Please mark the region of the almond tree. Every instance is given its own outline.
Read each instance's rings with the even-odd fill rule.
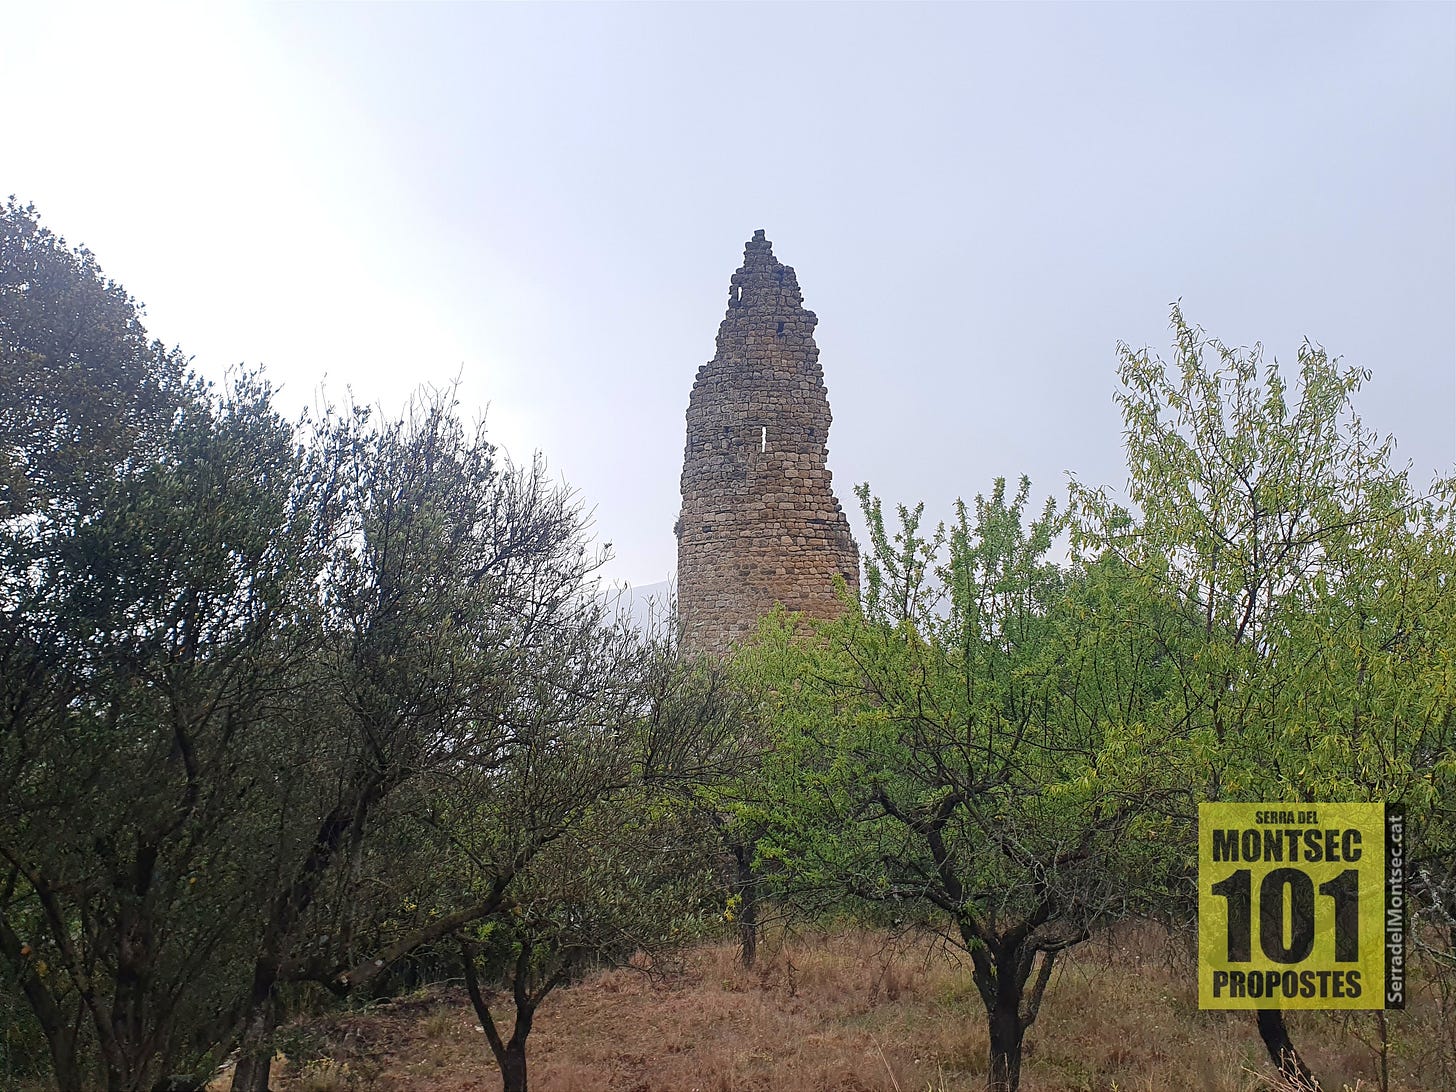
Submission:
[[[1119,372],[1129,474],[1125,504],[1106,492],[1073,485],[1080,512],[1077,541],[1085,550],[1115,556],[1148,592],[1169,598],[1198,623],[1166,649],[1179,680],[1162,713],[1190,742],[1168,770],[1187,802],[1182,833],[1191,876],[1196,800],[1387,800],[1407,803],[1428,818],[1453,776],[1453,705],[1449,685],[1442,685],[1450,580],[1451,481],[1438,481],[1426,498],[1411,489],[1408,472],[1393,465],[1393,440],[1370,434],[1354,412],[1353,400],[1369,373],[1341,365],[1312,343],[1301,346],[1294,387],[1260,349],[1231,348],[1188,324],[1175,306],[1173,362],[1122,346]],[[1287,1081],[1304,1088],[1317,1083],[1294,1046],[1282,1011],[1269,1008],[1255,1017],[1272,1062]],[[1449,824],[1413,821],[1433,866],[1450,859]]]
[[[397,937],[382,951],[339,929],[322,948],[310,926],[324,913],[359,901],[359,873],[403,790],[437,791],[466,771],[484,796],[499,787],[516,756],[549,742],[554,726],[637,721],[641,703],[614,674],[626,656],[591,610],[586,522],[572,493],[547,481],[540,463],[513,467],[459,418],[450,395],[424,397],[393,421],[351,407],[295,429],[275,414],[267,385],[247,376],[214,391],[188,374],[184,357],[147,341],[135,304],[81,252],[70,250],[12,201],[0,240],[0,664],[0,951],[48,1042],[60,1087],[194,1086],[241,1039],[237,1088],[266,1088],[277,993],[284,983],[323,977],[344,991],[363,986],[428,935]],[[541,816],[541,829],[433,935],[492,912],[533,845],[562,828],[563,816]]]
[[[887,909],[886,916],[932,928],[967,955],[989,1030],[988,1089],[1013,1092],[1019,1085],[1024,1037],[1034,1023],[1060,953],[1086,940],[1097,925],[1125,913],[1134,887],[1160,876],[1154,775],[1165,736],[1145,714],[1166,677],[1152,642],[1097,628],[1104,606],[1127,589],[1116,567],[1063,568],[1046,559],[1063,520],[1050,502],[1038,518],[1025,519],[1029,485],[1024,479],[1013,498],[999,480],[990,496],[958,507],[955,523],[922,536],[919,509],[900,508],[900,528],[888,534],[879,503],[861,489],[871,536],[864,601],[800,640],[791,624],[769,625],[745,662],[767,694],[767,718],[778,732],[759,795],[742,803],[768,830],[759,852],[784,864],[789,884],[799,890],[836,890]],[[1149,602],[1145,624],[1155,631],[1162,614]]]
[[[712,903],[711,832],[684,825],[681,818],[639,796],[602,802],[535,859],[516,884],[503,911],[459,936],[461,966],[471,1001],[501,1075],[504,1092],[528,1092],[526,1043],[541,1004],[554,989],[597,967],[634,965],[645,973],[661,971],[673,953],[702,936]],[[512,1014],[508,1029],[502,1011]]]

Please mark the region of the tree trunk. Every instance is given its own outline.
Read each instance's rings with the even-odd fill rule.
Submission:
[[[361,828],[374,805],[385,796],[391,784],[378,772],[363,767],[354,773],[354,785],[321,821],[305,859],[286,887],[275,895],[262,935],[246,1012],[247,1027],[241,1042],[240,1058],[231,1087],[232,1092],[267,1092],[272,1058],[272,1034],[276,1025],[276,1000],[274,995],[288,939],[300,918],[307,912],[327,871],[346,835],[356,826]]]
[[[48,1042],[56,1087],[63,1092],[69,1089],[78,1089],[84,1087],[77,1058],[75,1033],[66,1028],[58,1028],[58,1034],[52,1034],[52,1029],[48,1028],[44,1029]]]
[[[528,1092],[527,1077],[527,1064],[524,1039],[518,1044],[514,1036],[506,1047],[499,1061],[503,1084],[503,1092]]]
[[[732,850],[735,862],[735,892],[739,897],[738,916],[741,965],[746,968],[752,968],[756,960],[758,925],[758,880],[752,869],[753,846],[738,844]]]
[[[78,999],[73,1020],[64,1012],[55,995],[28,964],[21,940],[4,913],[0,911],[0,951],[11,968],[47,1041],[54,1077],[59,1090],[83,1088],[77,1049],[78,1026],[89,1009],[85,997]],[[5,886],[7,894],[13,887],[20,870],[16,866]]]
[[[22,979],[22,986],[29,997],[34,992],[32,1006],[47,1041],[56,1087],[62,1091],[83,1088],[77,1049],[77,1026],[82,1017],[79,1010],[74,1021],[67,1021],[49,991],[39,994],[44,988],[35,982],[33,974]]]
[[[56,1083],[56,1087],[63,1092],[68,1089],[78,1089],[84,1087],[73,1050],[63,1056],[58,1054],[52,1046],[52,1059],[53,1073]]]
[[[151,1086],[150,1092],[204,1092],[210,1080],[210,1074],[178,1074],[161,1078]]]
[[[527,1092],[526,1042],[530,1032],[536,1008],[551,987],[550,983],[533,998],[524,977],[529,971],[532,948],[528,943],[522,943],[512,983],[512,992],[516,1010],[515,1024],[510,1039],[503,1042],[485,998],[480,989],[474,961],[475,945],[460,937],[462,965],[467,991],[501,1074],[504,1092]]]
[[[123,962],[116,973],[111,1018],[112,1035],[115,1046],[114,1059],[108,1063],[108,1087],[115,1092],[134,1092],[148,1084],[144,1077],[149,1061],[145,1040],[147,1032],[145,1010],[146,987],[145,978],[136,968]]]
[[[272,981],[268,983],[269,996],[264,1000],[249,1007],[253,1014],[243,1035],[230,1092],[268,1092],[273,1052],[272,1036],[276,1023],[276,1003],[271,996]]]
[[[1020,989],[1014,986],[999,993],[996,1006],[988,1014],[989,1046],[989,1062],[987,1076],[987,1092],[1018,1092],[1025,1029],[1020,1014]]]
[[[1320,1092],[1320,1086],[1312,1072],[1299,1055],[1291,1040],[1282,1009],[1261,1009],[1256,1012],[1257,1027],[1272,1062],[1288,1086],[1298,1092]]]
[[[1054,966],[1056,952],[1039,949],[1028,941],[1029,929],[1018,927],[1000,939],[982,936],[978,940],[974,925],[962,924],[962,930],[973,962],[973,975],[987,1015],[989,1047],[986,1085],[988,1092],[1018,1092],[1020,1078],[1024,1037],[1035,1021]]]
[[[110,867],[116,870],[115,891],[122,896],[111,941],[116,957],[109,1022],[114,1049],[108,1061],[108,1085],[118,1092],[136,1092],[151,1086],[145,1075],[156,1059],[149,1039],[161,1040],[168,1014],[152,995],[151,979],[154,956],[151,914],[151,893],[160,850],[158,837],[138,835],[134,859],[129,862],[114,848],[107,849]]]

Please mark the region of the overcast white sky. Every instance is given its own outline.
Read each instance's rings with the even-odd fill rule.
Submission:
[[[185,347],[210,375],[238,362],[264,363],[293,407],[312,401],[319,382],[395,408],[416,383],[463,377],[463,398],[515,457],[537,450],[596,507],[597,533],[617,550],[607,575],[645,585],[672,574],[685,408],[696,368],[708,358],[745,239],[762,226],[820,318],[817,338],[835,417],[829,452],[838,496],[853,510],[852,483],[868,480],[887,500],[924,500],[937,516],[1002,475],[1030,474],[1039,493],[1063,493],[1066,472],[1116,487],[1124,480],[1113,392],[1116,342],[1167,349],[1169,302],[1231,344],[1257,341],[1290,366],[1305,335],[1375,374],[1359,401],[1367,425],[1395,435],[1419,482],[1456,463],[1456,5],[666,5],[7,7],[0,43],[0,190],[36,203],[49,226],[96,250],[105,268],[146,303],[152,333]]]

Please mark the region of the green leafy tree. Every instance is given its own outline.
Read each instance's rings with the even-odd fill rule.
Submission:
[[[314,682],[318,699],[311,722],[317,753],[318,790],[297,799],[274,841],[278,877],[262,911],[249,925],[258,939],[242,1058],[232,1081],[236,1092],[263,1092],[267,1085],[279,988],[287,982],[321,980],[339,992],[363,989],[408,951],[448,933],[445,920],[414,934],[391,937],[383,950],[372,951],[360,935],[356,892],[373,836],[385,834],[392,803],[402,792],[420,793],[452,775],[495,787],[514,756],[536,745],[550,746],[550,727],[581,715],[601,715],[627,700],[607,674],[614,649],[602,642],[599,617],[581,606],[598,559],[587,549],[581,510],[571,491],[549,485],[539,462],[519,468],[500,459],[481,428],[469,429],[460,421],[450,392],[417,400],[403,417],[379,423],[357,408],[321,423],[314,477],[325,481],[330,517],[339,528],[318,579],[322,635]],[[456,925],[492,912],[512,874],[508,869],[471,904],[452,908]]]
[[[634,965],[646,973],[662,970],[665,961],[688,942],[702,938],[714,879],[707,830],[682,826],[681,817],[638,796],[603,802],[535,858],[512,889],[507,906],[471,935],[460,936],[461,964],[471,1000],[507,1092],[527,1092],[527,1040],[541,1002],[556,988],[597,967]],[[503,1027],[500,995],[514,1016],[509,1032]]]
[[[608,622],[599,598],[573,599],[574,628],[523,654],[487,708],[493,720],[489,746],[456,751],[449,762],[423,772],[391,795],[358,862],[321,891],[302,934],[325,939],[336,947],[328,961],[313,956],[314,978],[340,994],[387,981],[388,967],[415,952],[448,973],[439,942],[460,942],[484,1010],[481,1022],[509,1089],[524,1088],[526,1043],[537,1007],[550,991],[592,965],[623,962],[639,952],[658,956],[698,933],[693,926],[707,905],[715,838],[692,801],[705,778],[725,770],[735,724],[721,715],[707,666],[679,662],[672,644]],[[488,999],[496,986],[504,989],[516,1011],[513,1029],[497,1026],[499,1003]]]
[[[246,375],[215,391],[187,375],[181,357],[147,341],[134,302],[101,274],[89,252],[70,250],[12,201],[0,221],[0,391],[0,811],[0,949],[49,1044],[53,1073],[60,1087],[150,1088],[175,1067],[205,1066],[210,1046],[226,1033],[217,1018],[244,957],[227,923],[264,865],[250,850],[252,805],[271,790],[275,715],[307,642],[292,623],[314,593],[309,556],[317,526],[310,496],[300,485],[293,430],[272,411],[268,387]]]
[[[1148,791],[1163,741],[1160,725],[1145,715],[1162,673],[1145,642],[1095,628],[1107,598],[1122,590],[1111,565],[1071,571],[1047,559],[1064,519],[1051,504],[1028,520],[1026,480],[1008,497],[1003,480],[972,506],[958,504],[953,524],[922,535],[920,509],[899,508],[900,527],[889,533],[879,503],[861,489],[871,538],[864,603],[799,640],[791,623],[767,626],[749,662],[769,696],[769,717],[779,734],[765,770],[766,795],[746,804],[770,830],[759,851],[783,864],[800,890],[837,890],[885,908],[888,917],[933,927],[968,955],[990,1032],[988,1087],[998,1092],[1018,1087],[1024,1037],[1035,1021],[1059,954],[1086,939],[1097,924],[1124,913],[1130,884],[1156,861]]]
[[[588,579],[596,563],[575,496],[547,482],[542,465],[512,466],[458,417],[451,395],[425,396],[394,421],[352,407],[295,430],[276,416],[267,386],[246,376],[217,392],[187,376],[181,357],[147,342],[129,297],[12,203],[5,212],[2,363],[36,402],[4,396],[0,585],[0,954],[48,1043],[60,1087],[196,1086],[230,1047],[242,1046],[234,1087],[266,1089],[280,990],[318,980],[341,992],[373,987],[402,956],[496,910],[522,868],[593,806],[665,764],[645,751],[682,744],[647,728],[641,646],[605,625]],[[411,894],[382,854],[406,835],[439,851],[437,872],[468,879],[434,921],[383,926],[374,879]],[[426,843],[425,802],[449,801],[455,836],[480,815],[508,816],[488,854],[467,839]]]
[[[1295,390],[1259,349],[1232,349],[1192,326],[1173,308],[1174,361],[1122,347],[1119,372],[1129,475],[1125,508],[1107,493],[1073,484],[1080,515],[1074,540],[1086,552],[1115,557],[1149,593],[1175,601],[1183,614],[1199,621],[1166,649],[1180,683],[1169,691],[1163,715],[1187,734],[1188,745],[1167,769],[1186,806],[1181,833],[1192,877],[1194,804],[1203,799],[1259,800],[1384,799],[1409,803],[1423,820],[1411,825],[1445,841],[1432,806],[1449,783],[1452,715],[1449,688],[1440,682],[1447,656],[1437,648],[1449,597],[1449,483],[1422,500],[1391,462],[1393,442],[1371,436],[1353,411],[1353,399],[1368,374],[1341,366],[1316,345],[1301,347]],[[1312,1086],[1314,1078],[1295,1050],[1282,1012],[1264,1009],[1256,1019],[1272,1061],[1290,1082]]]
[[[329,771],[314,814],[279,827],[293,839],[279,846],[282,880],[260,925],[262,941],[251,997],[249,1049],[233,1080],[235,1089],[264,1088],[279,987],[291,982],[316,982],[339,994],[371,990],[386,981],[396,963],[496,914],[540,868],[535,862],[600,809],[671,788],[681,797],[732,752],[724,742],[736,725],[697,702],[673,649],[613,621],[589,577],[599,561],[586,547],[584,518],[572,493],[548,486],[540,462],[519,468],[498,461],[482,432],[463,428],[447,399],[419,403],[411,417],[379,425],[352,417],[329,427],[342,536],[319,582],[324,612],[315,727]]]
[[[648,721],[654,742],[649,747],[662,795],[690,830],[712,830],[714,846],[704,851],[718,858],[723,911],[738,933],[743,966],[754,965],[761,925],[763,878],[756,868],[755,846],[759,832],[735,806],[741,787],[757,777],[765,742],[751,687],[744,685],[732,662],[709,656],[684,656],[676,638],[675,611],[668,610],[666,631],[656,636],[661,650],[642,679],[641,690],[648,707]]]
[[[141,307],[122,287],[105,276],[91,251],[72,247],[41,223],[35,209],[10,198],[0,208],[0,519],[31,514],[44,521],[69,504],[97,505],[92,489],[105,489],[120,460],[153,458],[167,443],[174,414],[184,406],[196,405],[202,393],[182,354],[148,338]]]

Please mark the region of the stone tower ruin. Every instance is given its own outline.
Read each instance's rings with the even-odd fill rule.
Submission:
[[[778,603],[813,617],[830,617],[841,609],[832,584],[837,574],[857,591],[860,559],[845,516],[833,493],[826,458],[831,415],[813,332],[818,319],[804,307],[794,270],[776,259],[762,229],[746,244],[744,265],[732,276],[726,315],[719,328],[714,358],[698,370],[687,412],[687,440],[681,481],[682,507],[678,527],[678,613],[685,649],[720,654],[754,631],[758,620]]]

